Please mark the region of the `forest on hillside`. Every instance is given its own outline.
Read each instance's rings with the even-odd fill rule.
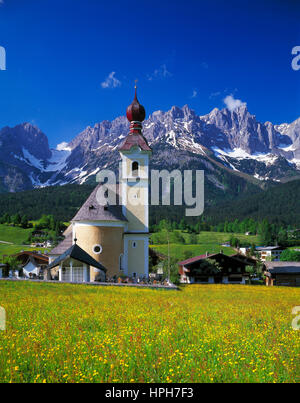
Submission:
[[[236,219],[242,220],[246,218],[251,218],[257,221],[268,220],[269,223],[287,226],[291,226],[300,228],[300,180],[294,180],[268,189],[257,194],[249,194],[233,201],[222,203],[215,207],[209,207],[204,211],[203,219],[213,225],[217,225],[226,221],[232,222]]]
[[[73,217],[95,187],[91,185],[84,185],[70,184],[72,185],[57,186],[41,188],[22,192],[1,194],[0,201],[0,217],[7,213],[11,216],[18,213],[22,216],[26,215],[29,220],[38,220],[43,214],[52,215],[56,220],[63,221],[69,221]]]
[[[223,201],[219,199],[215,206],[205,206],[204,214],[199,217],[185,217],[185,206],[150,206],[150,225],[157,225],[163,219],[180,223],[183,217],[187,224],[194,224],[201,222],[211,226],[233,222],[237,219],[241,221],[251,218],[256,221],[261,221],[265,219],[271,224],[296,227],[300,228],[300,179],[286,183],[271,186],[266,190],[260,190],[255,193],[249,192],[232,200]],[[56,220],[69,222],[93,190],[94,185],[82,185],[72,184],[63,186],[49,187],[15,193],[0,194],[0,217],[7,213],[11,216],[18,213],[22,216],[26,215],[31,220],[39,219],[44,214],[53,216]]]

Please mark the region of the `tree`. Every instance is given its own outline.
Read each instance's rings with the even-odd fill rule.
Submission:
[[[250,279],[254,277],[258,277],[261,278],[262,276],[263,267],[263,263],[258,261],[256,265],[254,266],[246,266],[246,272],[250,274]]]
[[[274,237],[272,233],[272,228],[268,221],[269,220],[264,219],[259,225],[258,230],[259,238],[259,242],[263,245],[271,245],[273,241]]]
[[[7,265],[8,269],[8,271],[10,270],[14,271],[19,270],[20,266],[20,262],[18,260],[15,256],[8,256],[3,259],[3,263]]]
[[[9,224],[11,221],[10,215],[7,213],[5,213],[3,217],[4,223],[5,223]]]
[[[289,249],[287,249],[282,252],[280,257],[280,261],[290,261],[299,262],[300,260],[300,252],[295,250]]]
[[[177,243],[184,244],[185,242],[185,240],[181,232],[179,231],[173,231],[169,233],[169,239],[171,243]]]
[[[22,228],[27,228],[28,226],[28,219],[27,215],[23,215],[25,216],[22,216],[21,220],[21,224]]]
[[[179,268],[178,263],[176,258],[170,258],[170,264],[166,258],[163,262],[163,269],[164,275],[167,279],[169,269],[170,267],[170,281],[174,284],[179,284]]]
[[[36,225],[36,229],[49,229],[50,227],[51,216],[43,214],[39,221],[38,221]]]
[[[280,244],[288,239],[287,231],[282,227],[281,227],[278,233],[278,238],[277,236],[278,242]]]
[[[18,213],[14,215],[13,215],[11,219],[11,220],[13,224],[13,225],[17,225],[21,224],[21,217],[19,213]]]
[[[257,252],[256,253],[256,248],[255,244],[252,243],[251,247],[248,253],[250,257],[251,256],[256,256]]]
[[[195,230],[197,234],[198,232],[198,235],[201,231],[201,222],[198,221],[195,226]]]
[[[194,270],[195,273],[200,275],[205,274],[203,275],[215,274],[219,273],[222,269],[222,268],[218,262],[216,260],[212,259],[205,259],[205,260],[201,262],[198,268]]]
[[[191,250],[186,250],[183,252],[184,260],[185,260],[193,257],[194,255],[193,251]]]
[[[165,230],[170,231],[172,229],[171,226],[170,222],[165,219],[161,220],[158,226],[159,230],[162,230],[160,231]]]
[[[186,229],[186,225],[184,220],[183,217],[180,221],[179,226],[178,226],[180,230],[184,231]]]
[[[234,247],[238,247],[240,244],[240,243],[239,239],[233,236],[230,238],[230,245]]]

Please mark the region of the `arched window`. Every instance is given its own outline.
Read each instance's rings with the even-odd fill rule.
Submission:
[[[132,164],[132,176],[133,176],[137,177],[138,175],[139,167],[139,163],[136,161],[135,160]]]

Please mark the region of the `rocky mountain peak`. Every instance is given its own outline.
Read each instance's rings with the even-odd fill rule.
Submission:
[[[143,135],[147,138],[153,149],[152,163],[157,167],[166,169],[184,164],[196,167],[205,165],[209,172],[207,178],[221,189],[222,185],[214,175],[214,168],[209,157],[233,172],[240,171],[261,180],[279,180],[285,176],[299,174],[300,166],[300,118],[290,124],[274,125],[270,122],[261,123],[248,110],[247,105],[243,104],[233,110],[214,108],[208,115],[200,116],[186,104],[181,108],[175,105],[168,111],[154,111],[143,123]],[[13,181],[3,178],[10,177],[8,166],[16,166],[25,188],[76,182],[83,183],[89,180],[102,168],[115,168],[119,160],[118,147],[130,130],[126,116],[121,116],[111,121],[106,120],[87,127],[62,148],[50,151],[46,134],[32,124],[24,123],[13,128],[6,127],[0,130],[0,186],[11,190]],[[17,190],[23,185],[19,179]],[[6,180],[10,185],[2,185]]]

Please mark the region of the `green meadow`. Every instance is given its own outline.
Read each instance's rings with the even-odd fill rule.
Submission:
[[[31,232],[32,232],[33,228],[24,229],[20,227],[16,226],[12,226],[0,224],[0,260],[3,255],[9,255],[17,253],[23,250],[36,250],[45,251],[45,248],[32,248],[27,245],[22,244],[28,237]]]
[[[170,256],[178,260],[183,260],[185,257],[185,253],[188,252],[193,253],[194,257],[195,256],[207,253],[205,252],[214,253],[218,253],[222,249],[224,254],[229,255],[236,253],[235,249],[231,247],[225,247],[221,245],[229,240],[231,236],[239,239],[240,241],[249,245],[253,243],[257,245],[258,243],[258,237],[253,235],[247,236],[243,234],[235,233],[227,233],[213,232],[203,231],[199,234],[197,234],[197,244],[192,244],[170,243]],[[168,255],[168,244],[155,244],[149,246],[159,252],[165,255]],[[182,236],[186,239],[189,234],[182,232]]]
[[[292,328],[292,307],[299,305],[300,288],[230,285],[194,285],[182,287],[180,291],[145,289],[125,287],[104,287],[98,286],[2,281],[0,283],[0,306],[4,307],[7,315],[6,330],[0,332],[0,382],[35,382],[39,383],[62,382],[70,383],[81,382],[179,382],[183,383],[190,382],[299,382],[300,370],[299,364],[300,344],[299,331]]]

